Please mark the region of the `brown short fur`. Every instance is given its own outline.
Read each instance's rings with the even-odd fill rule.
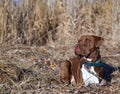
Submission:
[[[79,85],[79,89],[80,88],[83,82],[82,78],[82,74],[80,70],[81,70],[82,66],[82,64],[86,61],[88,61],[84,58],[85,57],[88,56],[89,53],[91,53],[88,58],[92,59],[93,62],[97,60],[100,56],[100,52],[95,49],[98,48],[99,48],[103,41],[103,38],[97,36],[89,35],[85,35],[81,37],[78,41],[77,45],[77,49],[76,51],[76,47],[74,51],[75,51],[76,57],[74,57],[61,63],[60,66],[60,78],[63,82],[70,83],[71,83],[71,77],[73,76],[75,80],[75,82]],[[102,76],[101,72],[102,74],[102,68],[100,67],[95,67],[95,71],[99,74],[100,78]],[[85,56],[80,58],[79,55],[79,54],[84,55],[82,56]]]

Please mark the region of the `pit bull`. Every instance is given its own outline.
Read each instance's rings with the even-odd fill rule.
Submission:
[[[75,46],[75,47],[74,51],[76,56],[68,60],[61,62],[60,67],[60,77],[61,81],[67,83],[72,84],[70,83],[76,82],[78,86],[78,89],[80,89],[83,84],[87,86],[87,85],[94,84],[100,84],[102,85],[103,83],[110,82],[111,80],[111,75],[114,71],[119,70],[120,70],[120,67],[113,67],[105,63],[103,63],[101,58],[100,51],[100,47],[104,40],[103,38],[97,36],[91,35],[83,35],[85,36],[81,36],[81,37],[78,41],[78,42]]]

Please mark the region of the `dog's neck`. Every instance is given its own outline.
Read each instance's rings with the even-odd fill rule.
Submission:
[[[88,61],[83,64],[87,66],[91,66],[102,67],[103,66],[101,62],[101,59],[98,59],[98,60],[94,62]]]
[[[88,62],[89,61],[92,62],[93,61],[94,62],[101,58],[100,51],[99,47],[92,49],[89,54],[85,55],[79,54],[78,57],[81,58],[86,58]]]

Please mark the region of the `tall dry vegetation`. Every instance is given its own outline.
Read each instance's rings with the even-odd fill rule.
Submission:
[[[0,5],[0,43],[5,44],[9,44],[7,43],[13,44],[20,43],[18,44],[33,45],[38,45],[36,46],[42,45],[46,45],[46,44],[50,46],[63,45],[73,45],[80,36],[84,34],[92,34],[100,36],[105,38],[106,42],[105,41],[105,45],[109,45],[113,46],[115,39],[117,44],[119,44],[117,40],[118,31],[118,27],[117,22],[113,24],[114,20],[111,19],[116,18],[117,18],[118,13],[117,11],[119,6],[118,4],[119,0],[116,0],[112,2],[112,0],[87,0],[89,1],[81,0],[24,0],[19,4],[15,4],[9,0],[1,0]],[[115,6],[118,5],[117,7]]]

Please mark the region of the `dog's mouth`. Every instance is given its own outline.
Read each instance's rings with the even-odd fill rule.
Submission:
[[[82,48],[82,44],[80,47],[80,44],[76,44],[74,48],[74,51],[75,55],[82,57],[88,57],[88,56],[90,53],[89,49],[87,49],[85,50],[83,46]]]
[[[76,44],[74,49],[74,53],[77,55],[79,55],[81,51],[80,52],[80,48],[79,44]]]
[[[83,57],[89,58],[91,55],[91,54],[95,52],[98,53],[98,57],[99,59],[100,55],[99,47],[94,47],[90,49],[85,47],[84,46],[79,44],[80,43],[77,43],[74,48],[74,51],[75,55],[79,56],[80,58]],[[87,60],[90,61],[92,60]]]

